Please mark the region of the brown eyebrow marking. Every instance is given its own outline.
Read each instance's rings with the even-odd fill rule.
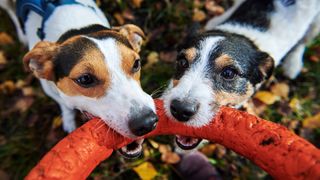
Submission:
[[[91,49],[87,49],[86,53],[83,56],[78,62],[71,70],[69,76],[64,77],[60,79],[57,83],[57,87],[66,94],[70,96],[74,96],[81,95],[94,98],[98,98],[104,96],[111,83],[110,76],[107,66],[104,60],[104,56],[101,51],[97,48],[93,48]],[[74,80],[80,76],[85,73],[89,73],[95,76],[100,82],[95,86],[90,88],[84,88],[78,85]]]
[[[224,54],[218,57],[219,58],[214,59],[215,66],[219,69],[222,69],[227,66],[230,65],[234,64],[234,60],[228,55],[226,54]]]
[[[184,51],[185,56],[188,61],[191,62],[195,59],[197,51],[195,47],[190,47],[192,48],[189,48],[185,50]]]
[[[117,42],[119,43],[116,43],[119,49],[120,54],[121,58],[121,67],[125,73],[128,77],[132,77],[135,80],[139,82],[140,82],[140,71],[135,73],[132,72],[132,67],[136,59],[139,59],[139,56],[134,50],[130,49],[126,46],[121,43]]]

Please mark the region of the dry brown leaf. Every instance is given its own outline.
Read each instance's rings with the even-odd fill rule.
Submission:
[[[303,120],[303,127],[313,129],[320,128],[320,113],[316,114],[315,116],[309,117]]]
[[[144,69],[148,69],[153,66],[153,65],[159,61],[159,54],[157,52],[153,51],[154,52],[149,53],[147,57],[147,62],[143,67]]]
[[[276,101],[280,100],[280,97],[268,91],[260,91],[256,93],[254,97],[255,98],[268,105],[274,104]]]
[[[140,8],[141,6],[141,2],[142,4],[143,0],[131,0],[134,7],[136,8]]]
[[[204,154],[209,157],[209,156],[213,156],[211,155],[215,152],[216,148],[216,145],[214,144],[210,144],[206,145],[199,150]]]
[[[205,7],[208,12],[213,15],[220,15],[224,13],[224,8],[218,5],[217,5],[215,1],[206,1],[205,3]]]
[[[6,94],[12,93],[16,88],[14,82],[12,80],[8,80],[4,82],[0,85],[0,90],[4,92]]]
[[[162,153],[161,158],[162,161],[169,164],[175,164],[179,162],[180,160],[180,158],[178,154],[174,152],[165,152],[167,153]]]
[[[159,56],[161,61],[167,62],[169,63],[173,63],[175,60],[177,56],[177,51],[166,51],[164,52],[160,52],[160,55]]]
[[[192,17],[193,21],[200,22],[201,22],[205,20],[206,16],[205,12],[201,10],[196,8],[195,10],[194,8],[193,15],[193,19]]]
[[[122,12],[122,17],[129,20],[134,20],[135,18],[135,17],[130,9],[127,9]]]
[[[0,32],[0,45],[9,45],[14,43],[14,42],[11,36],[4,32]]]
[[[313,55],[309,57],[309,60],[316,63],[320,61],[320,58],[318,57],[319,56]]]
[[[4,65],[7,64],[7,60],[5,56],[3,51],[0,51],[0,65]]]
[[[19,79],[15,84],[16,88],[19,89],[23,88],[26,84],[24,80]]]
[[[30,97],[24,97],[22,98],[21,98],[15,103],[14,108],[16,110],[21,111],[19,112],[24,112],[28,110],[30,108],[34,101],[34,98]]]
[[[123,18],[122,14],[118,13],[114,13],[114,15],[113,15],[117,21],[119,25],[123,25],[125,22],[124,18]]]
[[[160,153],[164,153],[171,152],[172,151],[170,146],[168,145],[160,144],[159,147],[159,151]]]
[[[148,139],[149,143],[153,146],[151,147],[158,149],[159,147],[159,143],[156,142],[150,139]]]
[[[33,96],[34,94],[33,88],[31,87],[26,87],[22,88],[23,95],[26,96]]]
[[[289,94],[289,88],[288,84],[284,83],[276,83],[278,84],[274,84],[271,88],[271,91],[274,95],[282,97],[285,99],[287,99]]]
[[[143,163],[138,166],[133,168],[133,169],[139,176],[142,180],[150,180],[154,178],[158,173],[154,167],[150,162],[145,162]]]

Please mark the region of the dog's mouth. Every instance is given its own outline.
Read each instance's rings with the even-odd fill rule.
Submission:
[[[129,144],[123,147],[118,150],[119,153],[126,158],[132,159],[133,158],[139,157],[142,153],[143,148],[142,147],[142,142],[143,144],[144,139],[139,139],[141,140],[136,140]],[[95,118],[100,118],[91,114],[85,111],[83,111],[83,113],[86,117],[89,120]]]
[[[142,149],[142,144],[144,140],[145,139],[141,139],[139,140],[133,141],[133,142],[123,147],[118,150],[119,153],[126,158],[130,159],[139,157],[142,153],[143,147]]]
[[[197,138],[196,138],[185,136],[176,135],[175,137],[175,141],[176,143],[181,149],[186,150],[191,150],[197,147],[202,140],[203,139]]]

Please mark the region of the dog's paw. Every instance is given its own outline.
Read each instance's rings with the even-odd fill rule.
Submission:
[[[69,122],[65,123],[64,121],[62,125],[64,131],[68,133],[70,133],[76,129],[76,127],[75,123]]]

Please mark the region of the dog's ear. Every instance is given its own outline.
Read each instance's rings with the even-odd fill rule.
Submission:
[[[263,80],[265,80],[269,79],[273,72],[274,68],[274,59],[268,54],[264,52],[260,52],[259,55],[259,63],[258,67],[263,78]]]
[[[145,34],[144,33],[138,26],[131,24],[126,24],[126,25],[115,27],[112,28],[112,29],[117,31],[122,35],[126,37],[129,41],[129,42],[135,51],[138,53],[140,52],[142,43],[145,38]]]
[[[54,63],[53,61],[56,54],[58,50],[58,45],[55,43],[53,43],[45,41],[41,41],[34,46],[32,50],[31,50],[24,56],[23,60],[24,66],[27,70],[32,71],[34,75],[38,78],[40,78],[50,80],[54,80]]]

